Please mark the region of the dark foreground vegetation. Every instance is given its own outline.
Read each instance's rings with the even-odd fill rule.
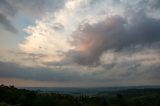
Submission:
[[[160,89],[156,88],[140,89],[135,89],[116,91],[110,92],[106,92],[100,93],[94,96],[74,96],[62,94],[48,93],[40,93],[38,92],[21,89],[18,89],[13,86],[9,86],[0,85],[0,106],[160,106]]]

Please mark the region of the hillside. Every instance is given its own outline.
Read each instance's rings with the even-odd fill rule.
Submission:
[[[13,86],[8,86],[0,85],[0,106],[160,106],[160,90],[159,88],[155,88],[137,89],[133,89],[117,91],[109,92],[102,92],[98,94],[95,96],[89,96],[85,95],[77,96],[73,96],[64,94],[48,93],[39,93],[39,92],[22,89],[18,89]]]

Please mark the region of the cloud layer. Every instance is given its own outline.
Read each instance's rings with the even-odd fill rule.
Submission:
[[[51,1],[36,0],[30,1],[20,0],[16,0],[16,2],[12,2],[8,0],[2,0],[0,5],[3,4],[7,7],[1,7],[0,16],[0,24],[8,30],[12,32],[16,30],[11,20],[15,18],[15,14],[22,14],[23,11],[27,16],[37,18],[35,21],[35,25],[30,25],[23,30],[29,35],[25,37],[24,41],[19,44],[20,51],[6,50],[1,49],[0,60],[0,78],[16,78],[25,80],[44,81],[48,82],[67,83],[78,83],[85,86],[100,86],[131,85],[155,85],[160,83],[159,69],[160,61],[160,20],[160,8],[158,0],[136,0],[132,1],[124,0],[81,0]],[[55,3],[55,7],[50,6],[50,4]],[[8,8],[13,8],[12,11]]]
[[[73,40],[71,41],[72,45],[76,45],[76,50],[73,50],[68,52],[75,61],[76,62],[82,64],[91,64],[98,61],[103,52],[104,52],[111,49],[112,50],[119,51],[126,48],[133,47],[139,45],[150,45],[155,42],[159,42],[160,40],[160,29],[159,31],[160,24],[160,20],[147,17],[143,12],[141,13],[137,13],[132,17],[128,16],[127,19],[120,16],[112,16],[108,18],[101,22],[97,23],[93,25],[87,24],[85,25],[83,30],[81,29],[77,29],[73,34]]]
[[[160,58],[159,53],[156,49],[156,52],[153,48],[147,49],[147,51],[144,47],[143,50],[135,51],[134,50],[134,54],[128,55],[128,53],[124,53],[127,51],[119,52],[119,53],[111,51],[104,54],[103,55],[101,59],[101,65],[95,67],[81,66],[77,65],[57,66],[36,63],[38,62],[36,61],[31,62],[31,58],[30,60],[31,64],[26,65],[24,59],[15,60],[17,62],[13,63],[13,57],[12,59],[7,61],[3,60],[3,62],[1,59],[0,66],[1,68],[0,73],[0,77],[3,78],[10,78],[14,79],[15,78],[25,80],[29,80],[46,82],[67,83],[74,83],[70,86],[75,86],[74,84],[78,83],[79,84],[83,86],[107,86],[134,85],[155,85],[159,84],[159,70]],[[15,59],[16,56],[23,57],[24,55],[25,54],[16,53],[12,52],[14,56]],[[37,57],[41,60],[41,56]],[[29,56],[32,57],[36,57],[33,55]],[[141,46],[140,49],[142,49]]]

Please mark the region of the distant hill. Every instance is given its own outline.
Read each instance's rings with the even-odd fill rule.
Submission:
[[[77,96],[69,95],[65,94],[49,93],[42,93],[37,91],[33,91],[24,89],[18,89],[13,86],[10,86],[0,85],[0,106],[160,106],[160,90],[159,88],[155,88],[133,89],[127,89],[112,91],[107,92],[109,91],[100,92],[93,96],[87,95],[82,93],[81,95]]]

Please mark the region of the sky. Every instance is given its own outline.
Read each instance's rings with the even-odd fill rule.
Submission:
[[[10,85],[14,85],[18,87],[98,87],[121,86],[132,86],[155,85],[160,85],[160,0],[0,0],[0,84]]]

